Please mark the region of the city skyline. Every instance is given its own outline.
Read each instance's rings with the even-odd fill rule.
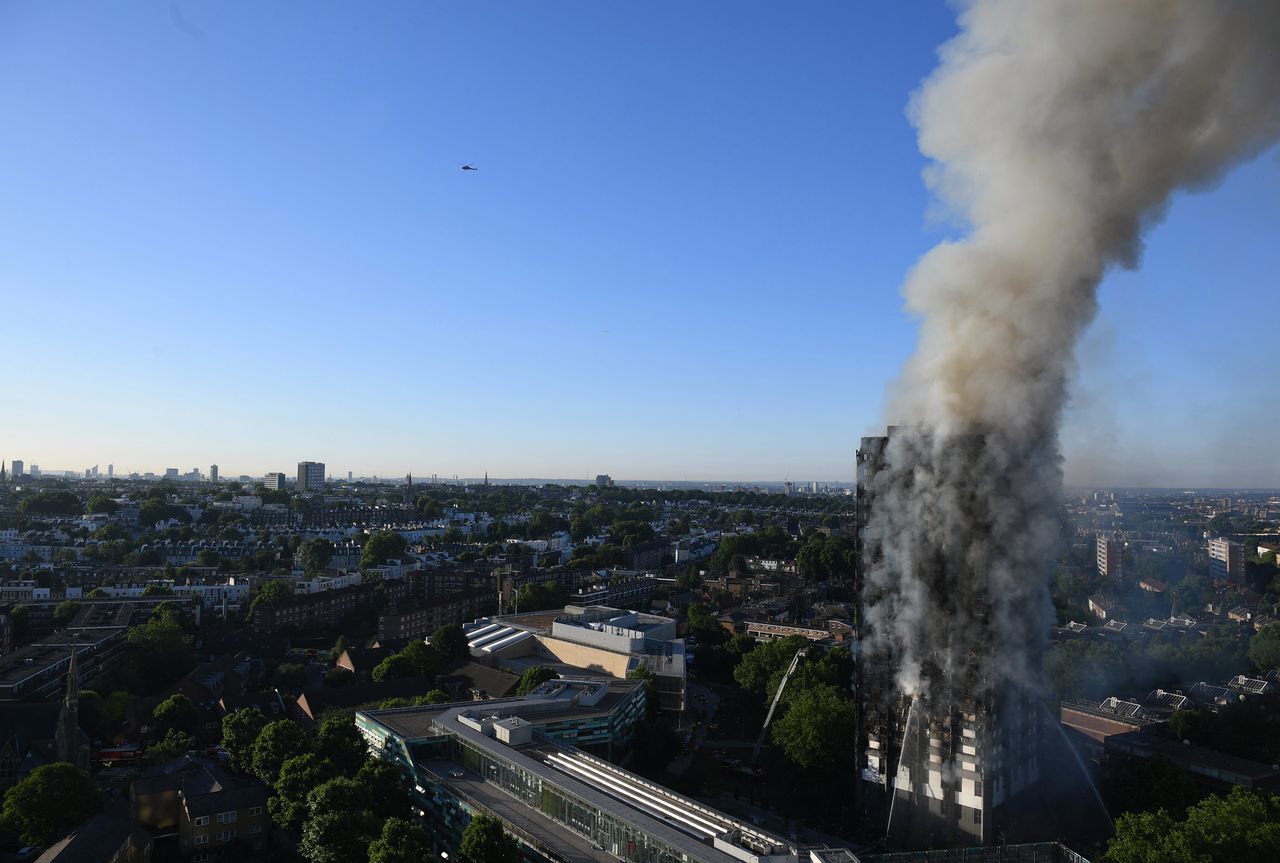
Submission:
[[[0,174],[13,202],[0,217],[0,290],[8,301],[10,357],[39,357],[10,376],[26,419],[6,429],[3,456],[73,469],[113,460],[119,473],[218,463],[225,475],[290,469],[306,453],[369,475],[592,476],[849,481],[857,438],[887,424],[881,398],[916,339],[898,289],[922,251],[963,228],[934,216],[906,106],[955,26],[950,7],[874,9],[819,3],[802,16],[770,4],[725,5],[689,9],[568,6],[555,16],[476,5],[388,6],[373,15],[338,9],[330,17],[195,6],[176,20],[163,9],[85,10],[67,19],[47,7],[5,8],[0,23],[14,44],[0,59],[0,101],[28,121],[28,134],[0,141]],[[1268,230],[1280,215],[1280,163],[1274,149],[1242,166],[1212,191],[1177,196],[1135,271],[1111,273],[1101,289],[1101,316],[1087,333],[1063,437],[1067,482],[1083,485],[1278,487],[1270,437],[1280,402],[1254,382],[1280,358],[1272,339],[1241,337],[1240,326],[1280,314],[1280,298],[1268,289],[1280,259]]]

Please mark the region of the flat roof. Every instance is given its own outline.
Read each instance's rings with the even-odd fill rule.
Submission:
[[[531,703],[527,697],[513,697],[453,703],[362,711],[407,741],[417,740],[439,736],[437,722],[446,712],[462,709],[473,714],[483,714],[487,708],[497,711],[508,710],[523,703]],[[585,719],[608,714],[635,689],[644,683],[639,680],[608,679],[609,691],[596,705],[573,705],[566,698],[563,709],[550,709],[522,717],[535,726],[573,719]]]
[[[675,819],[660,820],[643,807],[624,802],[622,793],[617,796],[604,793],[597,784],[590,784],[577,777],[554,768],[543,761],[549,753],[556,752],[578,759],[589,757],[577,750],[545,743],[520,747],[510,747],[479,732],[458,721],[457,715],[466,708],[456,708],[441,716],[441,724],[452,734],[498,758],[514,762],[521,768],[553,786],[558,787],[602,811],[610,812],[641,829],[647,834],[696,860],[708,863],[740,863],[739,859],[670,825]],[[743,832],[767,838],[775,845],[786,847],[785,841],[716,812],[719,821]],[[654,787],[642,779],[610,765],[611,773],[618,777],[619,785],[633,793],[643,786]],[[715,812],[692,801],[667,791],[666,796],[685,811],[697,810]],[[521,803],[520,810],[525,813],[533,809]],[[563,832],[570,832],[566,826],[558,825]]]

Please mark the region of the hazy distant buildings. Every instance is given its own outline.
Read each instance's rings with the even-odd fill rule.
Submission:
[[[264,479],[264,485],[267,490],[277,491],[285,489],[286,483],[286,475],[281,472],[270,472],[265,474]]]
[[[1244,583],[1244,547],[1241,543],[1225,538],[1216,538],[1209,541],[1208,545],[1211,573],[1214,579],[1220,579],[1235,583]]]
[[[13,460],[11,463],[11,477],[15,479],[23,476],[25,466],[23,460]]]
[[[179,469],[175,467],[171,468],[166,468],[165,471],[164,478],[172,480],[179,478]]]
[[[325,481],[325,464],[320,462],[302,461],[297,464],[297,491],[304,492],[322,489]]]
[[[219,478],[219,469],[217,464],[211,464],[209,470],[209,481],[216,483]]]
[[[606,474],[596,475],[595,482],[596,486],[603,488],[613,486],[613,481],[610,475]]]
[[[1125,575],[1123,563],[1124,542],[1116,536],[1106,536],[1099,534],[1096,540],[1096,560],[1097,572],[1110,583],[1118,587],[1123,586],[1125,582]]]
[[[114,479],[114,465],[109,463],[107,470],[107,479]]]

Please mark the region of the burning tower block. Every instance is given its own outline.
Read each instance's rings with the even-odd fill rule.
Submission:
[[[1033,605],[1020,617],[1001,595],[1018,554],[982,546],[1003,542],[1001,513],[982,499],[1008,465],[991,465],[979,435],[940,443],[892,426],[887,436],[863,438],[857,457],[857,514],[861,545],[856,588],[860,604],[855,689],[859,707],[858,786],[860,805],[871,825],[884,824],[889,845],[902,848],[991,843],[1029,833],[1019,816],[1041,774],[1041,751],[1047,725],[1038,672],[1044,631],[1034,589],[1026,593]]]

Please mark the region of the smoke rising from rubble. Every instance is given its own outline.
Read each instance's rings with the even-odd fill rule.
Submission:
[[[865,532],[864,649],[887,651],[904,692],[925,697],[943,685],[1002,689],[1011,684],[1038,686],[1041,648],[1049,622],[1048,561],[1057,540],[1061,474],[1058,433],[1076,343],[1096,312],[1096,288],[1109,267],[1138,265],[1143,231],[1161,217],[1173,192],[1209,185],[1234,163],[1258,153],[1280,136],[1280,3],[1270,0],[1036,0],[976,0],[960,5],[961,33],[941,49],[939,65],[909,106],[922,151],[932,162],[925,179],[942,204],[971,228],[963,239],[940,243],[919,261],[903,287],[908,307],[921,318],[919,344],[891,395],[888,414],[908,423],[891,437],[871,490],[875,500]]]

